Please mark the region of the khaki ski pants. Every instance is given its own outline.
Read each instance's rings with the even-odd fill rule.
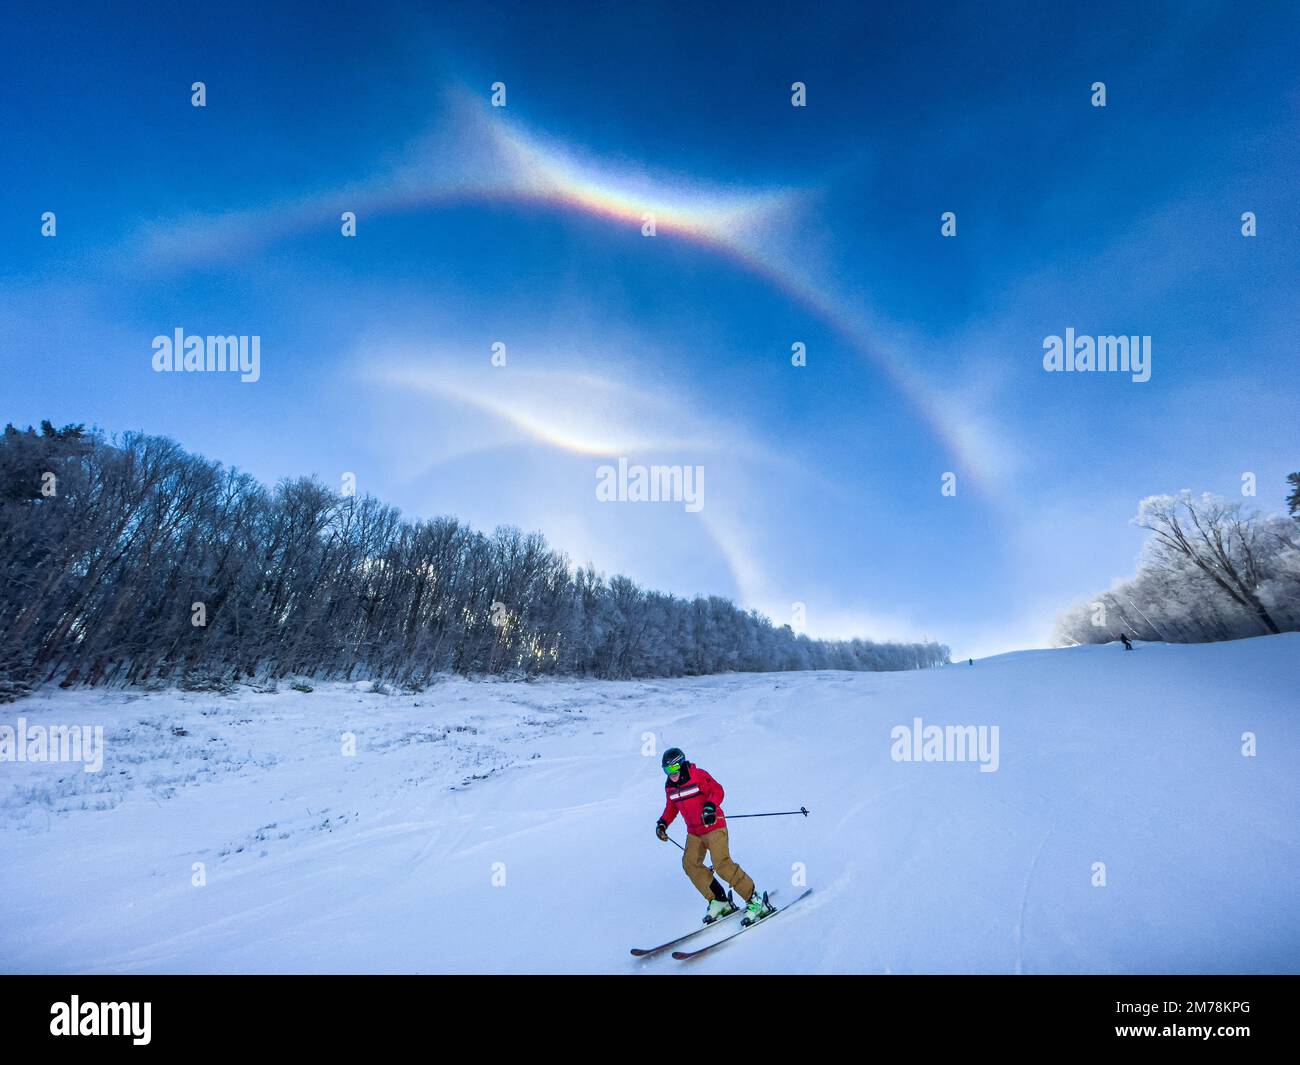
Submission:
[[[683,869],[701,895],[710,901],[714,896],[710,886],[715,873],[730,886],[741,904],[748,901],[755,889],[754,881],[729,855],[728,829],[719,828],[700,836],[688,835],[683,855]],[[712,860],[712,871],[703,864],[706,851]]]

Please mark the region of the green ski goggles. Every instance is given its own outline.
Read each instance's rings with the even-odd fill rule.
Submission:
[[[670,775],[675,774],[680,772],[682,768],[682,763],[677,763],[669,765],[663,767],[665,774]]]

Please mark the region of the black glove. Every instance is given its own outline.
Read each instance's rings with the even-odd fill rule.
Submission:
[[[668,841],[669,837],[667,833],[667,825],[663,820],[659,820],[656,824],[655,829],[657,837],[662,841]]]
[[[715,804],[711,802],[707,802],[703,805],[702,812],[702,822],[706,825],[713,825],[717,818],[716,813],[717,809]]]

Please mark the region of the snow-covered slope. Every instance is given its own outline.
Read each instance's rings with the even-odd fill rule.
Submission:
[[[374,695],[363,685],[233,696],[51,692],[2,708],[0,724],[103,724],[108,744],[102,773],[66,764],[0,763],[0,971],[115,972],[1063,972],[1300,971],[1300,697],[1300,634],[1205,646],[1116,645],[1018,653],[923,673],[742,675],[654,682],[441,683],[417,695]],[[680,852],[652,836],[663,793],[657,751],[677,744],[724,783],[728,814],[808,807],[812,816],[734,821],[732,855],[761,882],[790,898],[800,869],[816,892],[802,905],[697,962],[635,961],[627,953],[692,928],[704,906],[680,871]],[[996,773],[969,762],[895,762],[891,730],[918,717],[926,724],[999,726]],[[1246,732],[1258,737],[1256,757],[1241,754]],[[194,862],[205,863],[206,886],[192,886]],[[346,732],[356,735],[356,756],[341,754]],[[1106,886],[1094,886],[1095,863],[1104,863]]]

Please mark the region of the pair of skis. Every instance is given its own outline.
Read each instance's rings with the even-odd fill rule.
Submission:
[[[677,960],[687,960],[698,957],[747,932],[766,922],[773,917],[808,897],[813,891],[809,888],[796,898],[787,906],[774,910],[748,925],[744,925],[701,948],[687,951],[673,950],[672,957]],[[744,911],[742,906],[716,921],[652,948],[632,948],[631,955],[638,957],[647,957],[655,955],[684,942],[702,933],[713,929],[736,914]],[[769,900],[776,895],[776,890],[768,893]]]

